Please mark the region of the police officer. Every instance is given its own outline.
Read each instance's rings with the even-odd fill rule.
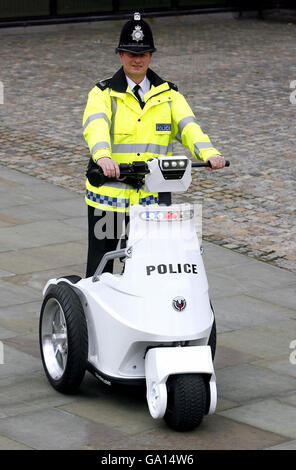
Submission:
[[[225,159],[213,146],[208,136],[203,133],[188,103],[175,85],[161,78],[149,68],[153,52],[156,51],[150,26],[141,17],[140,13],[135,13],[133,18],[124,25],[117,49],[122,66],[111,78],[101,81],[90,91],[83,118],[83,133],[90,150],[92,160],[102,168],[105,176],[112,178],[119,178],[119,163],[129,163],[136,160],[146,161],[152,157],[172,155],[172,143],[175,138],[190,150],[193,156],[205,161],[210,160],[212,169],[225,167]],[[136,189],[129,185],[112,179],[101,187],[92,186],[87,178],[85,199],[88,206],[89,236],[89,244],[86,277],[92,275],[105,252],[116,249],[123,219],[127,222],[129,207],[133,204],[154,204],[158,202],[158,193],[146,193],[143,189]],[[113,263],[109,262],[104,270],[112,272]]]

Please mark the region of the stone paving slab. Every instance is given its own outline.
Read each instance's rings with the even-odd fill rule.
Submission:
[[[249,289],[247,285],[239,281],[239,278],[235,277],[227,277],[222,274],[224,273],[217,273],[213,270],[208,270],[207,274],[209,285],[209,293],[214,305],[214,300],[220,298],[231,296],[235,296],[249,293]],[[1,260],[1,253],[0,258]]]
[[[296,290],[296,275],[290,275],[289,271],[273,266],[271,266],[267,263],[259,263],[253,260],[249,263],[245,263],[243,267],[239,264],[230,266],[226,265],[220,268],[215,268],[215,275],[220,274],[229,279],[229,276],[238,280],[242,287],[246,285],[250,288],[260,288],[264,290],[273,288],[286,287],[290,285],[294,286]],[[211,268],[208,272],[212,272]]]
[[[6,269],[18,274],[30,273],[34,271],[42,271],[60,267],[80,264],[86,257],[86,244],[84,243],[70,242],[72,243],[53,244],[55,245],[24,249],[13,254],[18,256],[12,256],[12,252],[0,253],[0,265],[2,269]]]
[[[282,396],[278,398],[281,402],[295,406],[296,406],[296,393],[288,394],[284,396]]]
[[[292,377],[296,378],[296,369],[295,364],[293,364],[289,361],[287,361],[287,357],[286,357],[281,360],[265,361],[260,360],[258,361],[254,361],[253,364],[256,365],[260,366],[278,373],[282,375],[288,375]],[[296,387],[296,382],[295,384],[295,389]]]
[[[72,219],[86,217],[87,213],[87,208],[82,196],[75,196],[74,192],[69,200],[48,200],[44,202],[36,202],[30,199],[30,203],[25,204],[11,205],[11,197],[8,197],[9,201],[8,205],[2,207],[0,211],[0,220],[4,225],[2,226],[8,226],[24,224],[28,222],[37,221],[57,220],[61,219],[65,222]]]
[[[288,441],[282,444],[281,444],[267,448],[266,450],[296,450],[296,440],[291,440],[293,441]]]
[[[220,414],[231,419],[262,429],[278,433],[283,436],[289,437],[295,439],[296,437],[296,429],[295,425],[296,415],[296,411],[295,407],[284,404],[272,399],[267,399],[229,410],[223,411]]]
[[[16,286],[11,283],[0,280],[0,307],[6,307],[12,305],[25,303],[34,301],[40,298],[40,293],[31,288],[27,287],[20,286]],[[9,256],[12,258],[12,255]]]
[[[162,421],[156,423],[153,430],[140,433],[136,435],[112,442],[110,442],[108,450],[116,449],[121,450],[133,449],[156,450],[160,449],[173,450],[177,449],[192,450],[259,450],[286,441],[286,438],[273,432],[268,432],[249,425],[243,424],[216,414],[207,418],[196,431],[190,433],[186,432],[180,433],[176,437],[176,433],[166,428]]]
[[[68,220],[65,216],[71,217],[78,216],[83,217],[86,213],[86,209],[84,201],[81,201],[81,196],[76,200],[70,200],[71,204],[68,204],[69,201],[49,201],[45,203],[35,202],[31,202],[30,204],[12,205],[11,204],[7,207],[2,207],[0,211],[0,220],[6,221],[6,226],[20,224],[35,221],[59,220],[59,213],[60,215],[60,219],[65,221]],[[81,203],[83,203],[83,207],[81,207]]]
[[[286,308],[291,309],[295,309],[295,303],[296,305],[295,296],[296,288],[294,285],[288,286],[290,287],[282,286],[280,288],[266,289],[260,289],[258,293],[260,294],[260,298],[264,301],[272,302],[275,305],[279,305]],[[257,288],[255,288],[253,292],[256,294]]]
[[[10,217],[12,216],[1,213],[0,214],[0,227],[9,227],[13,225],[20,225],[26,222],[25,221],[25,220],[13,217]]]
[[[37,306],[35,311],[30,314],[25,316],[25,318],[17,319],[12,319],[9,317],[0,320],[0,327],[1,331],[7,329],[11,330],[11,335],[9,336],[5,335],[5,338],[9,338],[13,337],[14,338],[19,335],[28,335],[33,334],[37,335],[38,331],[38,323],[39,315],[40,311],[41,301],[40,301]]]
[[[43,187],[43,182],[39,182],[39,184],[34,185],[31,180],[30,184],[24,185],[14,186],[12,195],[7,195],[7,190],[10,185],[11,184],[1,185],[2,190],[0,192],[1,197],[0,208],[4,208],[11,204],[12,200],[16,204],[20,205],[45,201],[49,200],[51,197],[55,199],[61,199],[69,197],[67,191],[64,189],[57,187],[57,190],[55,194],[53,194],[49,187],[50,185]],[[26,190],[24,191],[25,186]]]
[[[54,211],[56,215],[61,214],[64,220],[68,220],[68,218],[83,217],[87,216],[87,207],[85,203],[84,198],[72,192],[69,198],[61,201],[57,200],[53,200],[46,202],[45,207],[46,207]],[[68,195],[69,197],[69,192]]]
[[[4,363],[0,365],[0,381],[7,378],[12,377],[19,377],[24,375],[29,376],[37,371],[42,372],[42,365],[40,359],[32,356],[16,349],[7,344],[4,344]],[[0,432],[1,435],[1,429]]]
[[[18,304],[14,304],[6,307],[0,307],[0,317],[1,321],[4,320],[20,320],[28,318],[35,316],[37,319],[39,310],[41,297],[38,301]]]
[[[11,338],[17,335],[18,334],[14,331],[7,329],[1,325],[0,326],[0,339],[2,342],[3,344],[3,340],[7,338]]]
[[[3,191],[5,192],[1,192],[0,203],[0,211],[1,209],[6,208],[10,205],[12,200],[11,195],[6,192],[8,191]],[[17,197],[18,204],[20,205],[24,205],[29,204],[34,202],[34,200],[32,197],[22,193],[20,190],[19,193],[14,196]],[[14,205],[16,202],[16,200],[14,200]]]
[[[225,399],[219,396],[217,398],[217,403],[216,412],[221,411],[223,411],[227,409],[230,409],[234,407],[239,405],[239,403]]]
[[[231,401],[235,401],[241,404],[251,400],[258,400],[267,397],[280,395],[286,393],[293,392],[295,389],[295,379],[283,374],[278,374],[270,370],[250,364],[241,364],[239,365],[225,368],[217,370],[217,386],[219,393],[222,397]]]
[[[59,409],[53,408],[45,408],[45,409],[6,418],[1,418],[0,425],[0,432],[11,439],[14,439],[36,449],[49,450],[66,450],[83,449],[85,450],[109,448],[110,442],[122,438],[122,433],[117,431],[111,427],[93,422],[71,414]]]
[[[80,230],[58,221],[43,221],[33,222],[30,224],[19,225],[15,227],[10,227],[0,228],[0,251],[3,252],[9,251],[12,247],[15,249],[31,248],[53,244],[58,244],[70,241],[85,241],[85,230]]]
[[[0,435],[0,450],[32,450],[32,448],[16,441]]]
[[[64,222],[65,225],[69,225],[71,227],[82,230],[85,234],[85,227],[87,227],[88,222],[87,217],[75,217],[67,219]]]
[[[30,175],[22,173],[18,171],[9,170],[2,167],[1,170],[1,196],[12,186],[13,189],[12,196],[14,200],[19,202],[19,196],[25,196],[33,201],[46,202],[49,200],[61,200],[69,198],[68,188],[64,188],[57,186],[55,192],[52,191],[52,186],[45,181],[39,180]]]
[[[217,319],[219,319],[219,324],[223,326],[225,331],[226,327],[230,330],[239,329],[246,326],[250,327],[262,324],[268,322],[278,321],[284,318],[296,318],[296,314],[295,310],[285,308],[257,298],[249,296],[245,294],[225,297],[213,300],[213,306],[215,311],[217,311]]]
[[[254,327],[250,327],[229,332],[224,332],[220,334],[219,341],[221,345],[236,349],[243,352],[261,357],[259,358],[271,359],[280,355],[286,355],[288,361],[291,350],[289,350],[290,343],[295,339],[296,327],[296,320],[289,320],[283,319],[283,320]]]
[[[25,334],[19,335],[16,337],[9,337],[4,340],[3,343],[16,349],[32,356],[36,358],[41,359],[40,349],[38,335],[36,334],[39,330]],[[34,322],[37,327],[38,322],[35,318]]]
[[[21,375],[11,376],[0,379],[0,409],[3,417],[15,416],[29,413],[51,407],[59,407],[70,403],[75,400],[75,396],[61,394],[53,390],[49,385],[47,379],[43,373],[43,371],[37,371],[25,376]]]
[[[8,271],[7,271],[0,269],[0,278],[3,277],[8,278],[6,277],[13,276],[14,274]]]
[[[226,367],[236,366],[247,363],[252,363],[258,360],[258,356],[251,354],[245,353],[236,349],[224,346],[220,344],[220,335],[219,335],[216,349],[215,362],[215,370],[222,369]]]
[[[5,282],[18,286],[26,286],[31,288],[41,293],[43,288],[48,280],[54,278],[63,276],[69,274],[80,275],[82,278],[85,274],[86,263],[79,265],[75,265],[63,266],[52,269],[42,271],[30,272],[22,274],[18,274],[4,278]],[[81,261],[83,258],[83,251],[81,254]],[[1,307],[0,309],[0,318],[1,316]]]
[[[231,250],[221,246],[213,244],[208,242],[203,239],[203,243],[202,243],[204,250],[204,259],[205,265],[207,272],[214,271],[219,268],[223,269],[226,266],[241,266],[241,270],[242,268],[253,261],[244,254],[237,253]]]

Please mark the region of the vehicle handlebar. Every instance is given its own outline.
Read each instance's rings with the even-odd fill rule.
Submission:
[[[124,179],[125,182],[139,189],[143,184],[145,175],[149,174],[149,168],[147,162],[143,161],[135,161],[131,163],[123,163],[119,164],[120,174],[119,179]],[[102,168],[93,162],[91,157],[89,166],[86,175],[91,185],[97,187],[103,185],[107,181],[118,181],[118,179],[106,177],[103,172]],[[211,167],[209,160],[205,162],[202,161],[198,162],[191,162],[192,168],[205,167]],[[226,159],[226,167],[230,166],[230,162]]]

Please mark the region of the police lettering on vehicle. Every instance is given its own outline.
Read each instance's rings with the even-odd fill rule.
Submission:
[[[183,273],[194,274],[198,274],[197,266],[196,264],[184,263],[178,263],[176,264],[168,264],[151,265],[146,266],[146,273],[149,277],[152,273],[165,274],[174,274]]]

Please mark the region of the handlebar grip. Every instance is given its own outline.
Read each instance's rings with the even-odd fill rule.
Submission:
[[[205,162],[192,162],[192,166],[193,168],[200,167],[211,167],[211,165],[209,161],[209,160]],[[230,166],[230,162],[231,161],[227,160],[225,162],[225,167],[229,167]]]
[[[106,178],[104,175],[102,168],[96,165],[97,166],[94,166],[88,170],[86,175],[91,185],[97,187],[103,185],[106,180]]]
[[[128,183],[134,187],[139,188],[143,183],[142,181],[145,175],[149,173],[149,169],[147,163],[144,161],[136,161],[131,163],[123,163],[119,164],[120,176],[119,178],[124,178],[129,180]],[[102,185],[107,181],[119,181],[115,178],[110,178],[104,175],[103,169],[98,165],[94,163],[92,159],[90,159],[89,166],[86,175],[91,185],[98,187]]]

